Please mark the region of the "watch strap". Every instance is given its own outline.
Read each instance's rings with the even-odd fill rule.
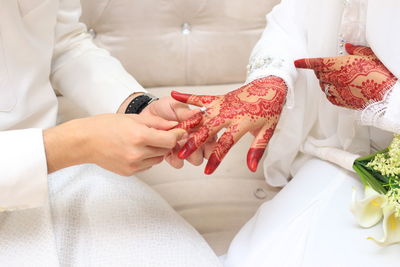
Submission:
[[[148,105],[154,101],[158,100],[159,99],[149,94],[143,94],[134,98],[128,105],[128,106],[125,111],[125,114],[140,114]]]

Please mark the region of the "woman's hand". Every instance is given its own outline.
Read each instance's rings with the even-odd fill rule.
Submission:
[[[74,120],[44,131],[44,140],[49,174],[50,173],[69,166],[87,163],[94,163],[104,168],[124,176],[129,176],[133,174],[150,168],[154,165],[160,163],[167,154],[174,148],[185,133],[185,131],[177,129],[165,131],[174,127],[177,123],[156,117],[149,120],[133,114],[107,114],[82,119]]]
[[[180,151],[178,155],[181,158],[187,158],[195,151],[209,140],[212,140],[222,128],[227,128],[224,134],[220,137],[212,151],[205,169],[205,173],[209,174],[213,173],[231,148],[245,133],[250,132],[256,135],[255,139],[248,152],[247,157],[247,162],[248,166],[251,171],[256,171],[259,162],[274,131],[284,104],[287,91],[286,84],[281,78],[271,76],[258,79],[240,88],[225,95],[218,96],[198,95],[193,95],[176,92],[172,92],[172,97],[181,102],[207,108],[204,112],[195,115],[187,121],[180,123],[177,127],[185,129],[191,129],[199,125],[200,127],[190,134],[188,141]]]
[[[322,58],[316,58],[300,59],[295,61],[295,67],[300,68],[310,69],[314,70],[317,77],[320,81],[320,86],[327,96],[328,100],[335,105],[357,110],[362,109],[371,103],[382,100],[386,92],[396,83],[397,79],[383,64],[376,56],[369,47],[359,46],[355,46],[350,44],[346,44],[346,50],[350,55],[346,56]]]

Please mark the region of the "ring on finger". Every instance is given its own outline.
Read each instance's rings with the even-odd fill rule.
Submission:
[[[329,97],[330,96],[332,96],[330,92],[329,91],[329,90],[332,85],[328,83],[326,85],[325,83],[324,91],[325,95]]]

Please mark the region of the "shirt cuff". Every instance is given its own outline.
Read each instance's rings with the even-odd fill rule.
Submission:
[[[0,168],[0,211],[7,211],[40,207],[47,201],[48,197],[47,168],[47,163],[45,153],[42,130],[40,129],[28,129],[26,130],[6,131],[0,132],[0,146],[2,150],[0,154],[0,161],[2,166]]]
[[[388,97],[387,102],[387,108],[384,117],[384,119],[398,125],[400,130],[400,83],[396,81],[396,83],[392,89],[391,88],[391,93]]]
[[[361,111],[361,125],[372,126],[379,128],[383,130],[392,132],[396,133],[400,133],[400,83],[396,81],[396,83],[385,95],[382,101],[371,103],[373,104],[368,105],[365,109]]]

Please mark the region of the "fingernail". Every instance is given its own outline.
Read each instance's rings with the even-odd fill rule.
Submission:
[[[345,46],[346,51],[350,54],[352,54],[354,49],[354,45],[353,45],[350,43],[346,43]]]
[[[172,90],[171,95],[175,100],[185,103],[187,102],[190,96],[189,94],[186,94],[175,91],[173,91]]]
[[[188,149],[185,147],[183,147],[179,152],[177,156],[179,157],[177,158],[183,159],[187,158],[189,156],[188,153]]]
[[[259,162],[263,155],[265,150],[264,148],[251,148],[248,153],[247,156],[247,163],[248,167],[252,172],[256,172]]]
[[[191,155],[196,149],[194,145],[194,143],[193,139],[189,139],[184,146],[179,152],[178,154],[178,158],[183,159],[185,159]]]
[[[221,162],[218,158],[214,152],[210,157],[206,166],[205,169],[204,173],[207,175],[209,175],[213,173],[217,168],[219,166]]]
[[[299,60],[295,60],[294,63],[295,67],[298,68],[307,68],[306,59],[297,59]]]

